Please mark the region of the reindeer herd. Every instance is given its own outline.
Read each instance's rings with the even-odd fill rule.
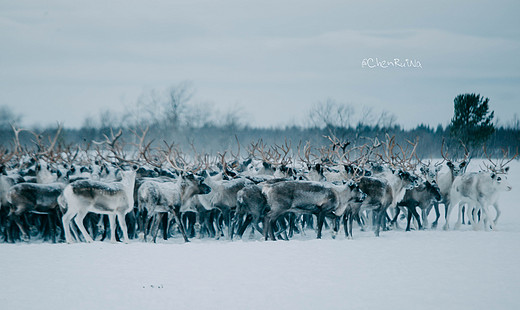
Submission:
[[[437,163],[425,162],[416,155],[417,142],[405,141],[403,146],[387,134],[385,140],[369,139],[362,145],[352,145],[333,136],[328,136],[328,145],[314,149],[309,143],[292,148],[290,143],[268,146],[260,140],[247,146],[247,156],[240,156],[240,144],[237,139],[238,153],[220,153],[216,156],[198,154],[192,144],[192,154],[183,153],[175,144],[152,146],[152,142],[145,143],[146,130],[134,133],[136,143],[124,144],[121,131],[85,148],[57,145],[57,135],[46,144],[36,139],[37,148],[30,150],[21,146],[18,137],[20,130],[13,127],[15,137],[13,150],[2,149],[0,153],[0,240],[4,242],[39,240],[57,242],[91,242],[109,237],[112,242],[138,240],[155,242],[160,235],[164,239],[180,236],[187,242],[193,238],[241,238],[248,228],[251,234],[259,233],[266,240],[288,239],[314,231],[319,239],[327,228],[334,238],[342,227],[347,238],[352,238],[354,225],[362,230],[372,229],[377,237],[382,231],[398,228],[399,213],[405,214],[407,221],[406,231],[417,229],[436,229],[441,215],[440,205],[444,206],[444,230],[450,229],[450,215],[453,209],[457,210],[456,230],[463,224],[470,224],[475,229],[495,230],[500,214],[498,199],[501,192],[512,190],[507,180],[508,164],[519,155],[510,156],[505,152],[502,160],[494,160],[489,155],[480,172],[465,173],[470,160],[464,144],[465,156],[458,159],[449,156],[444,143],[440,151],[443,160]],[[433,208],[437,217],[430,226],[427,217]]]

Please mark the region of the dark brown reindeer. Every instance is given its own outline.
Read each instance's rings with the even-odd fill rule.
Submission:
[[[418,206],[421,211],[424,211],[431,207],[432,204],[441,200],[441,196],[440,191],[436,183],[431,183],[428,181],[424,181],[421,185],[407,190],[403,198],[397,205],[398,207],[402,207],[406,208],[408,212],[407,217],[407,222],[406,231],[410,231],[411,217],[414,216],[417,221],[419,229],[422,229],[421,219],[418,214],[416,209]],[[397,212],[392,220],[392,224],[396,222],[401,209],[397,207]],[[424,216],[425,212],[422,212],[423,216],[423,220],[426,224],[426,220]]]
[[[8,217],[12,223],[14,221],[22,233],[23,238],[27,240],[29,239],[29,235],[21,220],[21,216],[27,213],[44,214],[48,215],[48,223],[50,230],[51,237],[53,242],[56,242],[56,233],[55,229],[58,224],[58,199],[66,185],[62,183],[41,184],[35,183],[20,183],[11,187],[7,195],[7,200],[10,205],[10,211]]]
[[[364,197],[364,195],[355,184],[334,185],[330,183],[326,184],[316,182],[304,181],[282,181],[273,184],[269,184],[264,186],[262,191],[266,197],[270,210],[266,214],[264,223],[264,235],[265,239],[275,240],[275,226],[280,217],[289,212],[300,214],[313,214],[317,216],[317,238],[322,238],[322,228],[326,217],[336,218],[336,214],[342,214],[346,204],[361,201]]]

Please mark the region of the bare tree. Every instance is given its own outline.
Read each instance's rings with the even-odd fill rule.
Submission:
[[[168,92],[167,100],[164,104],[165,110],[165,114],[167,125],[176,128],[180,127],[181,120],[186,108],[186,104],[193,98],[194,92],[191,83],[185,81],[171,87]]]
[[[309,112],[308,116],[310,123],[314,126],[322,128],[330,128],[334,127],[347,128],[352,125],[352,119],[355,113],[355,109],[353,106],[345,104],[338,103],[333,99],[329,98],[323,102],[319,102],[312,107]]]
[[[187,105],[185,110],[184,117],[184,122],[186,127],[191,128],[199,128],[210,125],[213,123],[212,115],[213,117],[216,113],[216,112],[212,104],[207,102],[201,102],[203,103],[198,103]]]
[[[141,94],[134,105],[126,108],[127,110],[130,126],[150,126],[157,125],[163,129],[177,129],[181,127],[186,120],[184,118],[191,112],[187,105],[191,100],[194,94],[194,91],[191,83],[186,81],[175,85],[164,91],[158,91],[154,89]],[[203,107],[198,110],[203,111]]]
[[[373,125],[375,121],[373,120],[375,119],[373,109],[372,107],[363,106],[362,112],[360,117],[358,121],[358,126],[371,126]]]
[[[98,116],[99,118],[99,124],[100,128],[113,128],[118,127],[120,126],[120,122],[118,119],[118,113],[108,109],[103,109],[105,110],[100,111]]]
[[[395,115],[386,110],[382,111],[377,121],[376,126],[380,127],[381,128],[390,128],[394,126],[396,122],[397,118]]]
[[[223,112],[220,118],[221,118],[221,122],[220,122],[222,127],[231,131],[239,129],[243,126],[243,121],[244,117],[242,109],[239,106],[235,105],[234,107],[230,108],[224,113]]]
[[[11,128],[11,124],[18,123],[20,122],[21,118],[21,116],[14,113],[10,107],[6,105],[2,105],[1,107],[0,105],[0,130],[8,130]]]

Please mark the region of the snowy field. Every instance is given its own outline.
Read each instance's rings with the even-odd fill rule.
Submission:
[[[458,231],[442,231],[443,219],[439,224],[439,229],[407,232],[401,229],[382,233],[377,239],[372,232],[354,231],[354,240],[347,240],[342,236],[333,241],[329,231],[325,232],[323,240],[315,240],[315,233],[309,230],[306,237],[298,237],[290,241],[264,242],[257,233],[251,240],[247,231],[243,241],[196,239],[186,245],[179,238],[156,244],[147,244],[137,241],[127,244],[112,244],[108,242],[97,242],[90,244],[0,244],[0,309],[354,309],[520,309],[520,164],[516,160],[511,166],[509,180],[514,189],[501,195],[502,215],[496,231],[472,231],[467,225]],[[452,223],[456,217],[456,212],[452,212]],[[473,162],[473,168],[478,170],[478,165]]]

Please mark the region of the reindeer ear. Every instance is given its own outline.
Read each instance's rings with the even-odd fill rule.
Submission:
[[[507,167],[503,170],[507,173],[509,171],[509,167]]]
[[[452,162],[450,160],[448,163],[447,161],[447,166],[450,168],[454,168],[454,166]]]
[[[461,168],[465,167],[466,166],[466,162],[465,161],[463,162],[458,166]]]

